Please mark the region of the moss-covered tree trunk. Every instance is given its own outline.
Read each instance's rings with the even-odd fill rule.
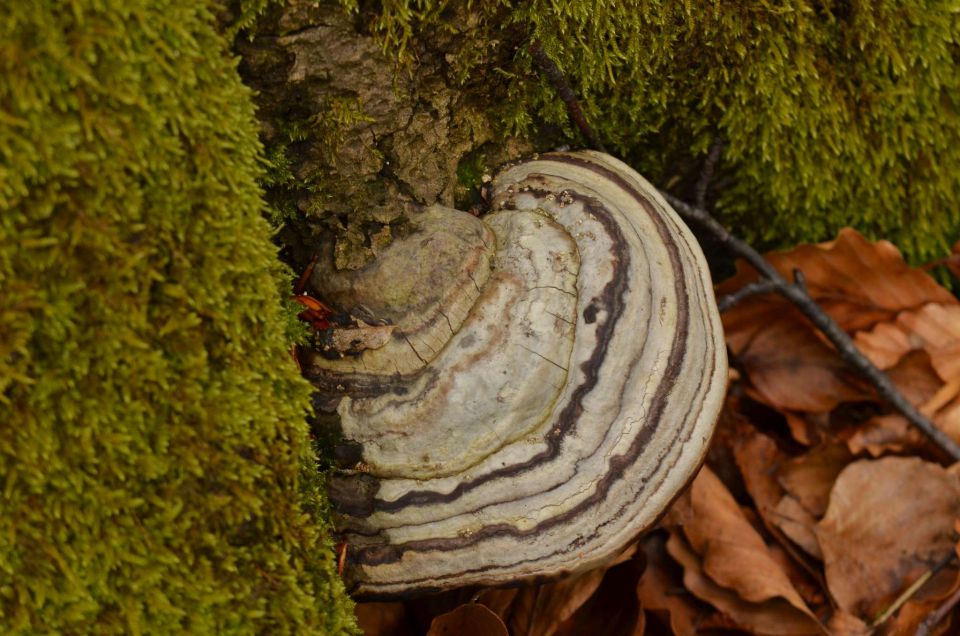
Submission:
[[[531,61],[528,45],[536,40],[567,76],[605,147],[628,161],[659,186],[690,200],[704,160],[715,141],[723,144],[717,173],[707,200],[741,235],[765,247],[832,238],[838,228],[849,224],[874,237],[894,238],[914,261],[943,254],[960,226],[955,200],[960,196],[960,72],[960,16],[946,0],[903,3],[793,0],[773,7],[761,3],[599,2],[541,0],[473,3],[426,0],[390,2],[292,0],[271,6],[250,40],[239,41],[244,80],[258,91],[259,114],[273,165],[270,194],[276,216],[301,223],[281,240],[292,247],[322,228],[338,236],[338,265],[354,268],[368,261],[401,225],[404,206],[437,201],[467,205],[483,173],[520,154],[584,143],[569,123],[565,106]]]
[[[306,427],[310,391],[291,361],[282,308],[290,275],[277,259],[258,183],[262,169],[251,92],[242,84],[213,11],[219,4],[193,1],[81,2],[65,3],[0,1],[0,631],[4,634],[304,634],[353,632],[351,608],[339,581],[324,518],[324,500]]]

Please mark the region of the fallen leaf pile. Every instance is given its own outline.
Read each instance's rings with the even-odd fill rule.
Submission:
[[[508,589],[467,589],[403,603],[358,603],[357,616],[366,634],[377,636],[440,634],[534,636],[746,633],[768,635],[834,634],[839,636],[960,633],[960,570],[956,556],[960,514],[960,470],[854,373],[799,311],[776,294],[751,295],[723,315],[732,369],[730,388],[706,465],[653,532],[647,533],[608,567],[546,584]],[[891,243],[871,242],[848,228],[833,242],[767,255],[771,263],[788,279],[798,270],[811,296],[852,338],[860,351],[887,374],[903,394],[948,435],[960,442],[960,302],[923,269],[909,267]],[[735,276],[718,286],[719,297],[758,279],[756,272],[742,264]],[[960,276],[960,242],[951,256],[937,263]]]

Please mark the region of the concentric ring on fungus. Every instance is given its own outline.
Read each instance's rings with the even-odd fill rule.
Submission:
[[[504,168],[493,181],[492,213],[481,219],[437,205],[412,218],[413,233],[395,241],[371,267],[350,273],[317,267],[311,283],[325,298],[345,311],[361,310],[397,326],[386,346],[334,361],[312,355],[304,371],[323,393],[344,397],[338,407],[345,437],[362,446],[362,464],[333,476],[330,491],[337,529],[349,546],[344,579],[355,595],[388,599],[468,585],[498,585],[586,570],[613,557],[660,515],[701,465],[723,398],[726,381],[726,353],[707,266],[694,237],[652,186],[626,165],[607,155],[589,151],[548,154]]]

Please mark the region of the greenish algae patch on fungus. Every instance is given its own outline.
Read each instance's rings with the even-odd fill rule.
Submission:
[[[215,3],[177,2],[77,2],[54,12],[47,3],[4,3],[0,25],[0,414],[0,628],[3,633],[354,633],[351,605],[343,593],[322,519],[325,507],[305,422],[310,394],[285,349],[279,281],[290,277],[277,261],[256,180],[262,172],[251,94],[241,83],[214,20]]]

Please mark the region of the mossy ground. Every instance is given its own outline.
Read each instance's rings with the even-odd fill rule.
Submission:
[[[310,393],[286,351],[280,281],[290,277],[277,261],[257,182],[262,167],[250,91],[242,86],[222,35],[215,30],[214,3],[180,1],[39,3],[0,1],[0,327],[0,630],[4,633],[270,633],[352,633],[351,609],[338,579],[322,521],[324,504],[305,422]]]

